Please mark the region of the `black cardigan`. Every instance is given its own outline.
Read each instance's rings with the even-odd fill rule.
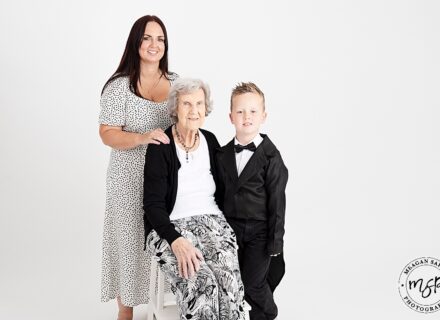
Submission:
[[[149,233],[154,229],[160,237],[165,239],[170,244],[181,235],[175,228],[169,217],[174,207],[176,199],[178,184],[178,171],[181,166],[177,156],[175,144],[172,133],[172,127],[169,127],[165,132],[170,139],[170,143],[157,145],[153,144],[149,144],[146,154],[144,172],[144,196],[143,200],[144,216],[145,242]],[[206,130],[199,129],[206,139],[209,151],[211,170],[214,180],[217,186],[218,181],[215,158],[216,149],[220,146],[214,134]],[[215,194],[215,199],[220,209],[222,209],[222,197],[217,190]]]

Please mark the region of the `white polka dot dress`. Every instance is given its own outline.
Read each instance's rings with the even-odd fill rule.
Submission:
[[[127,306],[134,306],[148,303],[149,299],[150,255],[144,249],[143,204],[143,180],[146,146],[141,146],[128,150],[120,150],[112,149],[107,174],[107,188],[103,244],[102,271],[101,300],[105,302],[120,296],[123,304]],[[101,110],[99,118],[100,124],[122,127],[124,131],[142,133],[158,128],[167,129],[172,123],[167,111],[166,101],[158,103],[140,98],[130,91],[128,77],[122,77],[114,80],[106,86],[101,99]],[[177,78],[177,74],[170,74],[171,83]]]

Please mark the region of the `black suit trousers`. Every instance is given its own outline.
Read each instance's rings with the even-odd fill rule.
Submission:
[[[245,292],[245,298],[251,307],[250,316],[250,320],[272,320],[276,318],[278,311],[274,300],[272,291],[267,280],[271,261],[271,257],[268,253],[267,248],[267,221],[235,219],[227,219],[230,225],[233,229],[236,235],[239,248],[238,255],[240,270]]]

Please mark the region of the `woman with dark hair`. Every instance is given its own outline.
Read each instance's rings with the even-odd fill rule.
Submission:
[[[106,301],[117,298],[119,309],[118,320],[133,319],[133,306],[149,303],[149,274],[151,258],[144,249],[143,211],[142,207],[143,187],[143,174],[146,149],[149,144],[168,144],[170,140],[163,130],[170,126],[172,122],[167,112],[167,98],[169,90],[177,75],[168,71],[168,42],[166,29],[162,21],[156,16],[147,15],[137,20],[131,29],[121,61],[116,71],[105,84],[102,91],[99,134],[104,144],[112,147],[107,176],[107,192],[104,227],[101,300]]]

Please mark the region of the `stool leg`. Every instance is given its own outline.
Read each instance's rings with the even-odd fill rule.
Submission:
[[[161,269],[158,270],[157,279],[157,285],[158,289],[157,300],[157,309],[159,310],[163,310],[164,304],[164,275]]]
[[[150,299],[148,307],[147,320],[154,320],[154,314],[156,313],[157,309],[156,289],[157,269],[157,263],[154,259],[153,256],[151,260],[150,271],[150,282],[149,293]]]

